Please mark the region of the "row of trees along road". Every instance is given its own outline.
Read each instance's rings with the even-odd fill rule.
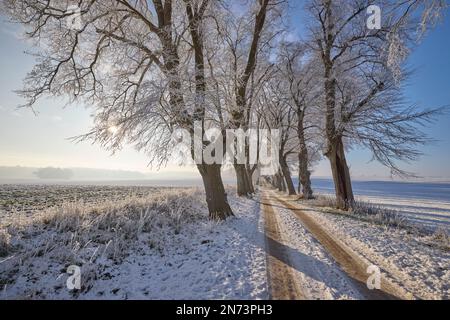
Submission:
[[[397,160],[415,160],[420,154],[416,147],[429,139],[416,127],[429,121],[438,109],[420,110],[406,104],[401,94],[401,86],[410,74],[404,67],[404,62],[418,38],[426,33],[426,27],[435,24],[447,6],[444,0],[371,1],[305,0],[305,21],[297,21],[307,30],[304,40],[287,41],[292,38],[288,16],[292,3],[281,0],[258,0],[250,1],[216,0],[2,0],[2,13],[23,25],[32,44],[37,62],[26,78],[21,94],[27,101],[25,106],[32,107],[44,95],[69,97],[70,101],[92,106],[95,116],[93,129],[76,140],[91,140],[112,151],[118,150],[125,144],[132,144],[149,155],[152,165],[165,166],[170,156],[173,132],[178,128],[186,129],[194,137],[194,123],[201,123],[202,133],[209,128],[218,127],[224,132],[228,129],[272,128],[280,130],[279,170],[272,180],[281,189],[293,194],[297,192],[291,177],[295,170],[299,175],[299,191],[306,199],[313,196],[310,178],[311,167],[323,156],[329,159],[339,207],[345,210],[352,206],[353,200],[350,172],[345,155],[347,149],[358,144],[371,150],[375,159],[392,169],[394,174],[407,174],[397,166]],[[233,215],[221,177],[222,164],[196,164],[204,184],[211,219],[224,219]],[[258,171],[258,165],[241,164],[235,159],[232,164],[236,173],[238,195],[247,196],[254,193],[254,177]],[[382,26],[372,31],[367,26],[367,8],[375,3],[382,8]],[[202,147],[207,147],[211,142],[205,136]],[[249,141],[244,147],[249,153]]]

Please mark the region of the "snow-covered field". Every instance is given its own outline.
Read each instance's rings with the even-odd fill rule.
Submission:
[[[237,216],[223,223],[208,222],[203,192],[197,189],[161,189],[151,188],[148,193],[112,201],[104,199],[94,204],[77,202],[33,212],[14,212],[14,217],[1,220],[2,240],[8,251],[0,261],[0,281],[2,288],[0,295],[2,299],[234,299],[267,299],[266,262],[264,247],[264,239],[258,202],[247,199],[240,199],[230,196],[230,202]],[[66,271],[70,265],[81,266],[81,291],[69,291],[65,285],[69,275]]]
[[[413,198],[405,198],[390,196],[380,196],[358,195],[354,198],[361,202],[371,204],[395,211],[402,215],[408,222],[416,227],[424,230],[434,232],[438,230],[445,230],[450,233],[450,201]],[[319,193],[320,196],[333,197],[333,195],[329,193]]]
[[[389,197],[359,196],[356,198],[360,201],[376,204],[389,209],[396,210],[403,215],[404,215],[407,220],[417,226],[425,228],[429,230],[444,229],[450,231],[450,202],[425,199],[405,199],[393,197]]]

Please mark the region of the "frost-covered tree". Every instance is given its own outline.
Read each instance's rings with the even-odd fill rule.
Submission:
[[[263,88],[260,93],[260,103],[263,107],[259,110],[266,127],[279,130],[280,141],[278,153],[279,163],[279,171],[276,176],[277,186],[281,191],[285,191],[284,183],[289,195],[296,195],[296,190],[292,178],[289,162],[289,158],[296,154],[298,149],[299,144],[296,138],[295,131],[293,130],[293,124],[295,117],[295,111],[290,106],[286,88],[287,83],[282,80],[283,75],[279,72],[272,76],[270,80],[265,83]],[[282,177],[280,181],[278,176]]]
[[[329,159],[339,208],[348,209],[354,202],[350,172],[346,158],[346,148],[350,147],[352,142],[356,141],[370,148],[373,152],[375,159],[388,166],[396,173],[402,173],[394,163],[393,159],[408,160],[414,159],[419,153],[413,147],[426,141],[420,132],[414,130],[414,124],[428,119],[436,110],[421,112],[401,104],[398,99],[389,100],[394,97],[393,92],[398,93],[398,87],[405,76],[403,63],[408,55],[411,44],[417,33],[416,8],[430,8],[422,1],[406,1],[401,4],[395,1],[384,1],[356,0],[345,2],[333,0],[311,0],[309,7],[312,19],[311,36],[311,46],[320,59],[323,96],[323,112],[325,123],[326,146],[324,154]],[[367,28],[367,8],[371,5],[380,5],[383,13],[381,28],[373,30]]]
[[[256,120],[252,118],[253,99],[262,84],[269,69],[266,64],[261,65],[262,61],[267,61],[271,45],[281,29],[281,23],[280,16],[284,7],[284,1],[274,0],[256,0],[254,1],[224,1],[224,7],[228,11],[227,15],[222,17],[219,26],[224,44],[220,64],[224,64],[222,72],[226,74],[223,86],[224,99],[227,103],[226,110],[226,126],[230,129],[247,131]],[[238,195],[248,195],[254,192],[251,173],[255,169],[236,162],[233,164],[236,174]],[[248,141],[246,141],[246,148],[248,153]]]
[[[321,91],[317,81],[318,74],[316,69],[318,65],[311,58],[311,54],[308,50],[306,44],[297,42],[286,43],[281,44],[278,56],[277,66],[281,75],[280,80],[284,83],[286,100],[289,106],[294,112],[295,117],[290,125],[297,137],[298,149],[298,155],[299,191],[305,199],[311,199],[313,196],[313,191],[311,185],[311,167],[313,163],[317,158],[317,146],[321,139],[319,132],[321,119],[316,106],[322,91]]]
[[[94,109],[95,121],[93,130],[80,138],[92,140],[111,150],[118,150],[125,143],[133,144],[139,149],[148,152],[152,162],[161,165],[165,164],[170,154],[173,130],[180,128],[185,129],[193,135],[195,122],[201,123],[203,131],[208,124],[208,117],[217,118],[208,113],[214,109],[208,92],[207,69],[205,61],[206,52],[214,43],[213,27],[215,11],[220,10],[216,1],[204,0],[154,0],[150,1],[110,0],[2,0],[2,11],[26,27],[26,35],[36,47],[35,55],[38,61],[27,77],[21,95],[27,99],[27,106],[32,107],[38,99],[45,95],[69,97],[71,102],[80,101]],[[203,162],[197,165],[203,179],[210,216],[215,219],[224,219],[232,214],[222,182],[220,165],[210,165]]]

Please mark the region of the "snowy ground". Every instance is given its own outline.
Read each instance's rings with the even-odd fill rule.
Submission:
[[[3,205],[0,209],[0,299],[265,299],[269,297],[267,278],[264,220],[258,199],[237,198],[233,190],[229,190],[229,201],[237,216],[222,223],[208,221],[204,193],[199,189],[156,188],[129,190],[79,188],[75,190],[83,201],[63,197],[65,204],[58,205],[58,194],[71,194],[72,188],[52,186],[50,201],[44,196],[49,190],[29,190],[23,193],[15,187],[11,191],[3,185]],[[298,202],[304,207],[304,211],[331,235],[368,262],[377,265],[391,281],[417,298],[436,299],[450,299],[450,250],[435,245],[434,235],[421,235],[408,229],[396,228],[369,223],[341,214],[326,213],[322,208],[312,208],[309,202]],[[274,201],[274,212],[295,277],[305,297],[311,299],[361,299],[361,294],[330,254],[304,227],[293,212]],[[431,205],[438,210],[449,210],[444,204],[384,199],[384,205],[401,206],[414,206],[417,214],[429,214]],[[81,290],[69,291],[65,285],[69,275],[67,270],[70,265],[81,266]],[[22,210],[16,205],[17,201],[27,209]],[[84,192],[90,194],[85,200]]]
[[[289,248],[288,252],[290,262],[293,267],[294,276],[302,292],[306,299],[322,300],[347,299],[360,299],[362,298],[346,277],[332,258],[321,245],[302,225],[292,211],[281,206],[277,202],[272,202],[276,213],[278,225],[282,235],[283,245]]]
[[[266,278],[266,262],[263,233],[258,202],[247,199],[240,199],[230,196],[230,203],[238,216],[223,223],[210,222],[206,218],[206,208],[201,190],[176,190],[172,189],[137,200],[124,200],[113,208],[108,207],[92,210],[92,204],[86,209],[77,204],[76,208],[68,206],[63,210],[48,209],[45,213],[33,215],[33,221],[28,217],[20,221],[3,227],[11,236],[8,256],[0,259],[0,280],[3,290],[0,294],[1,299],[31,299],[263,299],[268,297]],[[69,276],[66,272],[69,265],[80,265],[82,287],[80,291],[72,292],[67,289],[66,282]],[[102,210],[113,212],[103,216]]]
[[[371,263],[379,267],[384,273],[389,275],[389,279],[409,292],[413,293],[416,298],[427,299],[450,299],[450,248],[441,248],[436,242],[432,235],[423,235],[400,228],[376,225],[355,219],[348,216],[323,212],[304,204],[305,209],[327,232],[350,248]]]

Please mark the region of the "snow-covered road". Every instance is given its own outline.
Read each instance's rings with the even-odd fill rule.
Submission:
[[[450,295],[450,252],[430,245],[427,239],[414,236],[406,230],[379,226],[357,220],[347,216],[324,213],[292,199],[269,191],[271,202],[274,207],[285,245],[289,246],[290,260],[299,282],[307,298],[316,299],[356,299],[367,298],[358,286],[351,279],[356,278],[362,281],[361,277],[370,277],[357,270],[359,263],[353,263],[355,267],[351,269],[352,263],[348,263],[348,259],[340,257],[340,251],[346,251],[364,266],[376,265],[382,272],[382,286],[388,284],[390,292],[398,298],[407,299],[411,298],[430,299],[448,299]],[[309,232],[310,226],[305,225],[308,221],[299,219],[299,211],[307,219],[313,222],[317,226],[339,246],[338,252],[323,239],[314,232]]]

